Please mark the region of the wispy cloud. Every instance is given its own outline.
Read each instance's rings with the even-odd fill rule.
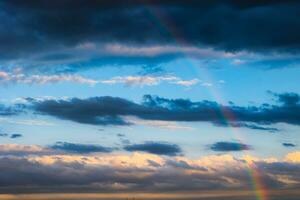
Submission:
[[[130,123],[132,124],[139,125],[154,127],[166,129],[175,130],[193,130],[193,128],[188,126],[181,125],[180,123],[170,121],[152,120],[145,120],[134,117],[125,117],[124,119]]]
[[[13,84],[17,83],[28,84],[47,84],[51,83],[68,82],[74,82],[83,84],[94,85],[98,83],[98,81],[92,79],[88,79],[78,75],[70,75],[66,74],[60,75],[28,75],[24,74],[20,71],[17,70],[12,73],[1,71],[0,72],[0,83],[5,84]]]
[[[178,77],[169,75],[163,76],[119,76],[113,77],[109,79],[103,80],[86,78],[82,76],[78,75],[70,74],[48,75],[28,75],[23,73],[19,70],[15,70],[14,72],[10,72],[0,71],[0,84],[17,84],[15,83],[24,84],[51,84],[63,82],[71,82],[90,85],[92,86],[98,84],[106,84],[110,85],[117,84],[123,84],[127,86],[152,86],[157,85],[163,82],[167,82],[165,83],[180,85],[189,87],[190,86],[195,85],[200,82],[202,86],[211,86],[211,83],[206,83],[198,79],[184,80]]]
[[[200,58],[224,58],[233,57],[237,56],[237,54],[221,51],[217,51],[212,48],[202,48],[194,46],[182,46],[168,45],[162,46],[164,45],[148,46],[131,46],[120,44],[108,44],[104,46],[105,52],[110,52],[108,53],[116,55],[137,56],[146,56],[153,57],[163,55],[167,55],[174,54],[172,55],[181,54],[187,56],[195,57]]]

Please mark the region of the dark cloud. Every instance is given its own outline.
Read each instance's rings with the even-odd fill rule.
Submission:
[[[14,139],[19,138],[24,136],[21,134],[14,134],[0,133],[0,137],[11,137],[9,138]]]
[[[214,151],[240,151],[249,150],[253,148],[249,145],[238,142],[217,142],[215,143],[211,145],[210,144],[210,149]]]
[[[0,193],[20,193],[67,192],[73,193],[78,192],[112,192],[175,192],[184,191],[188,192],[195,191],[199,192],[211,190],[213,193],[217,190],[223,190],[232,192],[236,190],[241,191],[251,189],[251,180],[249,183],[249,171],[248,164],[243,160],[235,159],[229,160],[220,156],[207,157],[203,160],[193,160],[196,162],[188,162],[188,159],[182,160],[174,159],[171,157],[165,158],[161,157],[157,160],[153,157],[138,157],[122,155],[123,160],[118,160],[119,156],[109,158],[105,157],[87,156],[74,157],[70,156],[67,157],[57,156],[47,157],[43,156],[39,157],[22,158],[18,157],[0,157]],[[298,189],[300,177],[299,172],[300,168],[298,163],[283,162],[271,162],[257,161],[252,164],[255,170],[260,171],[260,181],[268,186],[268,191],[273,191],[277,189]],[[279,176],[291,181],[280,181]],[[146,159],[145,163],[142,158]]]
[[[10,138],[14,139],[19,138],[23,136],[22,134],[12,134],[11,133]]]
[[[283,146],[288,147],[296,147],[296,145],[292,143],[282,143]]]
[[[57,150],[61,150],[66,152],[77,153],[81,153],[83,154],[100,152],[104,153],[108,153],[113,151],[113,149],[108,147],[106,147],[99,145],[81,144],[72,143],[64,142],[57,142],[57,143],[49,147],[52,149]]]
[[[263,127],[257,125],[268,125],[278,123],[286,123],[296,125],[300,125],[300,105],[298,100],[291,100],[290,93],[284,94],[276,94],[275,96],[281,104],[277,105],[263,104],[260,106],[250,106],[246,107],[238,106],[232,104],[228,105],[223,105],[216,102],[204,100],[197,102],[193,102],[187,99],[168,99],[149,95],[145,95],[142,103],[138,104],[128,100],[120,98],[107,96],[84,99],[73,98],[68,100],[42,100],[28,99],[31,105],[30,108],[41,114],[44,114],[81,123],[99,125],[129,125],[132,123],[127,121],[122,117],[127,116],[134,116],[146,120],[181,121],[193,122],[198,121],[207,122],[211,122],[215,124],[231,124],[254,129],[273,131],[277,131],[277,128]],[[298,94],[293,94],[292,99],[297,99]],[[229,113],[235,117],[227,117]]]
[[[19,105],[18,105],[11,107],[0,104],[0,116],[9,116],[19,114],[17,113],[21,112],[21,109]]]
[[[267,131],[272,132],[271,133],[280,131],[279,129],[271,127],[262,126],[251,123],[232,122],[218,122],[214,123],[214,125],[226,127],[234,127],[238,128],[243,127],[255,130],[257,130]]]
[[[160,44],[170,44],[206,46],[233,52],[244,50],[249,51],[267,52],[280,51],[299,52],[300,42],[300,23],[298,19],[299,1],[251,1],[251,3],[232,0],[224,1],[219,0],[211,1],[155,1],[147,2],[135,0],[131,1],[114,0],[109,2],[96,0],[87,1],[81,0],[72,1],[64,0],[59,2],[44,0],[39,1],[31,0],[25,3],[19,0],[2,1],[0,7],[0,16],[3,22],[0,26],[0,39],[1,45],[0,50],[1,60],[24,59],[49,62],[54,61],[58,64],[70,64],[79,54],[75,56],[65,53],[59,53],[70,51],[79,45],[88,42],[102,44],[108,42],[139,45]],[[101,55],[96,58],[89,58],[84,61],[97,60],[101,62],[144,62],[151,62],[151,59],[146,60],[127,57],[111,58]],[[41,68],[47,64],[37,63]]]
[[[180,149],[179,145],[162,142],[154,142],[150,141],[140,144],[133,144],[125,146],[124,149],[127,151],[133,152],[134,151],[139,151],[146,152],[154,154],[161,155],[175,156],[181,153],[182,153],[181,147]]]
[[[300,101],[300,96],[298,94],[294,93],[284,93],[280,94],[275,94],[275,96],[277,96],[279,102],[286,106],[293,106],[291,107],[298,105],[299,105]]]
[[[4,133],[0,133],[0,137],[8,137],[9,135],[10,134]]]
[[[33,99],[27,99],[33,103],[33,109],[41,113],[52,115],[63,119],[67,119],[81,123],[91,124],[106,125],[129,125],[130,123],[125,121],[120,117],[121,113],[130,113],[131,109],[135,109],[136,104],[124,99],[111,97],[93,97],[95,98],[84,99],[84,100],[76,98],[70,100],[54,100],[36,101]]]

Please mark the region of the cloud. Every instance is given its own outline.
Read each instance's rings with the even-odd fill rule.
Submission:
[[[185,126],[175,122],[166,121],[154,120],[144,120],[136,118],[130,117],[125,117],[125,120],[131,124],[140,125],[155,127],[160,128],[174,130],[193,130],[193,128],[188,126]]]
[[[184,37],[193,43],[210,45],[228,50],[247,49],[245,50],[295,48],[299,47],[299,39],[296,34],[299,29],[299,23],[294,17],[297,13],[298,1],[279,1],[246,3],[234,1],[219,1],[183,2],[179,1],[165,2],[154,2],[146,4],[137,1],[125,2],[119,1],[113,3],[92,1],[87,3],[84,1],[78,0],[76,4],[69,6],[69,0],[65,0],[59,3],[51,2],[51,7],[45,2],[36,2],[32,1],[26,4],[15,1],[3,2],[1,8],[2,17],[7,21],[1,25],[3,30],[11,29],[10,35],[2,30],[1,37],[7,39],[3,45],[3,51],[11,41],[11,47],[6,50],[11,51],[18,46],[17,51],[19,55],[25,50],[34,50],[38,47],[46,44],[49,48],[57,46],[59,42],[66,46],[77,45],[82,48],[94,49],[94,45],[89,45],[94,41],[98,42],[107,41],[119,41],[135,43],[146,43],[145,38],[152,43],[165,42],[172,43],[174,39],[168,35],[169,26],[163,25],[164,30],[153,22],[167,16],[177,27],[178,31],[184,31]],[[135,52],[135,51],[113,46],[118,51]],[[26,26],[32,19],[36,19],[36,23]],[[257,30],[255,25],[259,25],[265,29]],[[275,30],[279,35],[272,34],[272,41],[269,36]],[[152,18],[145,14],[146,9],[151,14]],[[37,34],[30,34],[30,30],[35,30]],[[121,29],[120,22],[125,25]],[[231,16],[229,21],[225,16]],[[139,30],[150,30],[145,32]],[[281,14],[277,15],[280,9]]]
[[[210,144],[210,149],[214,151],[240,151],[249,150],[253,148],[249,145],[238,142],[225,142],[221,141],[223,142],[217,142],[211,145]]]
[[[112,152],[113,150],[112,148],[106,147],[99,145],[82,144],[63,142],[56,142],[55,144],[49,147],[50,148],[56,150],[61,150],[65,152],[76,153],[85,154],[98,152],[107,153]]]
[[[10,138],[14,139],[19,138],[23,136],[22,134],[12,134],[11,133]]]
[[[1,104],[0,105],[0,116],[10,116],[19,114],[22,110],[23,109],[19,107],[19,105],[12,106],[8,106]]]
[[[210,86],[211,84],[201,81],[197,79],[186,80],[182,80],[181,78],[174,76],[120,76],[114,77],[110,79],[104,80],[99,80],[86,78],[82,76],[69,74],[51,75],[27,75],[22,73],[21,69],[13,71],[13,73],[2,71],[0,71],[0,84],[37,84],[41,85],[46,84],[51,84],[63,82],[72,82],[80,84],[87,84],[93,86],[97,84],[106,84],[110,85],[117,84],[123,84],[127,86],[151,86],[160,84],[162,82],[166,82],[170,84],[173,84],[185,86],[191,86],[196,84],[200,82],[202,86]]]
[[[0,50],[2,64],[13,65],[21,63],[27,69],[37,68],[41,71],[75,71],[93,66],[114,65],[124,66],[132,64],[141,66],[146,65],[150,68],[177,58],[184,55],[201,58],[199,59],[222,57],[244,51],[249,52],[285,52],[298,54],[300,41],[299,37],[300,25],[297,19],[298,8],[300,5],[298,1],[257,1],[249,3],[234,1],[191,1],[187,2],[177,1],[153,1],[145,3],[138,1],[124,1],[105,2],[76,0],[75,4],[70,6],[69,0],[49,3],[45,1],[31,1],[26,4],[14,0],[1,3],[1,18],[5,23],[0,24],[0,39],[2,43]],[[264,28],[258,30],[257,26]]]
[[[285,147],[296,147],[296,145],[292,143],[283,143],[281,144]]]
[[[14,134],[0,133],[0,137],[8,137],[12,139],[14,139],[19,138],[24,136],[21,134]]]
[[[163,155],[174,156],[179,154],[183,152],[182,151],[181,148],[178,146],[179,145],[162,142],[157,142],[150,141],[140,144],[131,144],[124,147],[124,150],[132,152],[136,151],[145,152],[151,153],[159,155]]]
[[[107,84],[124,84],[128,86],[148,86],[157,85],[162,82],[166,82],[172,84],[180,85],[185,86],[191,86],[196,84],[201,81],[197,79],[187,80],[182,80],[181,78],[174,76],[127,76],[123,77],[119,76],[118,77],[114,77],[110,79],[106,80],[99,81],[100,83]]]
[[[272,132],[271,133],[280,131],[279,129],[271,127],[262,126],[255,124],[251,123],[237,122],[215,122],[217,123],[213,123],[218,126],[231,127],[238,128],[243,127],[255,130],[257,130],[267,131]]]
[[[76,98],[55,100],[53,99],[40,100],[29,98],[27,107],[39,113],[48,115],[81,123],[99,125],[131,125],[130,121],[126,121],[126,117],[131,116],[144,120],[151,120],[181,122],[194,122],[199,121],[206,122],[210,122],[214,124],[234,124],[254,129],[273,131],[277,131],[277,129],[262,127],[255,125],[267,125],[279,123],[284,123],[296,125],[300,125],[300,106],[299,101],[290,102],[290,100],[282,97],[290,94],[282,94],[280,99],[275,95],[280,104],[271,105],[266,103],[259,106],[251,106],[245,107],[233,105],[223,105],[216,102],[204,100],[197,102],[193,102],[188,99],[170,99],[149,95],[145,95],[142,103],[140,104],[121,98],[107,96],[82,99]],[[226,113],[230,113],[235,117],[226,118]]]
[[[298,104],[299,104],[300,100],[300,96],[298,94],[294,93],[284,93],[280,94],[275,94],[273,95],[277,96],[279,102],[285,105],[286,106],[294,106]]]
[[[30,145],[12,144],[1,144],[0,147],[0,155],[3,156],[10,156],[10,155],[14,156],[18,156],[35,155],[39,155],[46,154],[50,152],[50,150],[41,146],[37,145]]]
[[[5,84],[14,84],[18,83],[27,84],[47,84],[51,83],[68,82],[77,82],[75,83],[94,85],[98,83],[98,81],[90,79],[88,79],[78,75],[71,75],[67,74],[61,75],[27,75],[18,70],[13,73],[6,72],[2,71],[0,71],[0,83]]]
[[[299,160],[295,159],[295,155],[300,152],[294,152],[289,154],[284,158],[280,160],[256,158],[255,161],[248,161],[247,159],[234,157],[228,154],[207,156],[193,159],[178,156],[168,157],[144,153],[120,154],[80,155],[27,155],[22,157],[6,156],[0,156],[0,188],[2,193],[30,193],[51,192],[57,193],[64,192],[102,192],[148,192],[152,193],[167,192],[203,192],[209,190],[220,190],[230,192],[234,190],[242,191],[251,189],[251,177],[249,177],[249,170],[259,172],[260,182],[268,187],[270,194],[266,193],[266,195],[272,195],[271,191],[275,190],[282,191],[281,189],[289,190],[298,189],[300,184],[299,167]],[[290,161],[289,157],[294,159]]]

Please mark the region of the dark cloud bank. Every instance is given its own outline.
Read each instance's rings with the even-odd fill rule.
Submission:
[[[131,1],[115,0],[111,1],[93,0],[65,0],[59,1],[39,0],[29,0],[25,2],[21,0],[0,1],[0,16],[2,20],[0,27],[0,61],[6,61],[24,59],[22,65],[35,65],[46,70],[51,69],[47,66],[50,62],[55,66],[60,66],[55,71],[72,71],[87,67],[87,65],[124,64],[155,64],[164,62],[179,56],[178,53],[156,57],[138,56],[132,57],[124,55],[115,56],[104,54],[81,59],[81,57],[85,57],[84,53],[73,53],[75,48],[88,42],[96,44],[115,43],[140,46],[155,45],[192,45],[217,49],[233,52],[241,51],[268,52],[286,52],[298,54],[300,45],[300,29],[299,14],[300,2],[295,0],[249,1],[223,0],[185,1],[141,1],[135,0]]]
[[[249,177],[249,170],[246,166],[245,161],[236,159],[229,162],[224,160],[223,165],[221,156],[218,165],[204,165],[206,164],[194,165],[181,160],[165,160],[161,164],[149,157],[148,164],[144,163],[143,166],[135,165],[127,165],[125,160],[122,166],[101,163],[101,157],[82,157],[71,162],[60,156],[50,158],[56,161],[48,164],[38,161],[33,161],[27,158],[17,157],[0,157],[0,193],[24,193],[63,192],[124,192],[128,191],[141,192],[166,192],[224,190],[252,190],[251,181],[251,177]],[[260,171],[260,181],[263,181],[268,187],[269,191],[273,189],[296,189],[299,185],[299,164],[297,163],[256,161],[255,164],[256,169]],[[287,183],[276,178],[276,176],[283,176],[298,183],[292,184]],[[99,159],[98,164],[89,164],[90,159]],[[206,173],[208,169],[211,173]],[[233,180],[235,184],[231,184]]]
[[[261,130],[267,130],[273,132],[279,129],[264,126],[279,123],[285,123],[295,125],[300,125],[300,108],[299,95],[294,93],[284,93],[282,94],[274,94],[278,103],[273,105],[269,104],[263,104],[260,106],[251,106],[245,107],[233,105],[222,105],[216,102],[204,100],[199,102],[193,102],[187,99],[168,99],[149,95],[145,95],[142,103],[138,104],[128,100],[121,98],[107,96],[101,97],[96,97],[85,99],[73,98],[69,100],[37,100],[29,98],[29,108],[39,113],[77,122],[86,124],[101,125],[129,125],[133,123],[125,120],[123,116],[134,116],[146,120],[180,121],[193,122],[210,122],[219,126],[243,127]]]
[[[79,0],[74,1],[68,0],[59,1],[39,0],[30,0],[25,2],[20,0],[1,1],[1,14],[3,19],[1,26],[0,39],[4,42],[1,46],[3,52],[7,54],[17,51],[23,51],[37,47],[56,45],[60,43],[67,46],[78,44],[84,41],[117,41],[143,43],[148,42],[172,42],[173,38],[170,35],[169,30],[163,30],[157,24],[157,18],[169,17],[185,38],[196,44],[201,43],[233,51],[243,49],[253,50],[264,49],[298,49],[300,44],[300,24],[298,18],[299,1],[285,1],[281,0],[273,1],[242,1],[228,0],[198,1],[194,0],[185,2],[177,0],[173,1],[123,1],[119,0],[105,1],[93,0],[89,1]]]

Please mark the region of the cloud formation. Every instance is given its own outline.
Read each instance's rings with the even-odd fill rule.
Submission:
[[[149,2],[116,0],[112,2],[78,0],[70,6],[70,0],[65,0],[58,2],[39,1],[29,1],[25,4],[17,0],[1,2],[0,11],[3,22],[0,26],[0,39],[2,43],[0,48],[1,62],[8,65],[21,64],[29,70],[33,68],[43,71],[74,71],[87,68],[87,66],[120,65],[155,65],[170,61],[184,55],[202,58],[222,57],[239,52],[286,52],[299,54],[300,40],[299,35],[300,25],[297,19],[298,9],[300,5],[298,1],[255,1],[250,3],[231,0],[227,1],[195,1],[183,2],[178,0],[174,1],[153,1]],[[49,64],[55,68],[49,68]]]
[[[26,50],[34,50],[41,45],[54,46],[61,42],[64,46],[78,45],[86,41],[118,41],[138,43],[144,43],[148,40],[154,42],[173,42],[174,38],[170,38],[168,25],[164,25],[165,31],[153,22],[164,17],[169,18],[176,26],[178,31],[182,31],[183,36],[193,43],[210,45],[228,50],[245,49],[249,50],[264,49],[272,49],[299,48],[299,39],[297,35],[299,31],[299,23],[295,18],[299,1],[257,1],[249,3],[234,1],[196,1],[188,2],[176,1],[168,2],[154,1],[146,3],[138,1],[117,1],[111,2],[93,1],[89,2],[78,0],[72,5],[66,0],[57,3],[52,1],[51,6],[45,1],[31,1],[25,4],[15,0],[7,2],[2,2],[1,9],[2,16],[6,22],[1,25],[3,30],[11,29],[10,34],[4,31],[1,32],[1,38],[7,39],[3,46],[3,50],[11,42],[10,50],[16,49],[19,55]],[[93,48],[93,45],[81,45],[86,48]],[[145,11],[149,12],[154,17],[149,17]],[[35,30],[37,34],[31,34],[30,30]],[[278,35],[272,34],[272,41],[269,36],[276,31]],[[36,23],[27,23],[34,19]],[[257,31],[257,26],[264,27]],[[279,9],[281,14],[277,14]],[[120,27],[121,22],[124,26]]]
[[[75,153],[84,154],[100,152],[101,153],[108,153],[113,151],[113,149],[109,147],[105,147],[100,145],[82,144],[73,143],[63,142],[56,142],[55,144],[49,147],[50,148],[56,150],[61,150],[65,152]]]
[[[248,156],[244,158],[237,158],[230,155],[221,155],[207,156],[196,159],[191,159],[183,157],[167,157],[144,153],[122,154],[78,155],[45,155],[7,156],[0,156],[0,189],[1,193],[21,193],[28,192],[32,193],[47,192],[95,192],[101,190],[101,192],[177,192],[207,191],[212,189],[228,191],[237,190],[252,190],[252,177],[249,177],[249,170],[257,170],[261,182],[268,186],[267,191],[282,189],[295,189],[299,188],[300,181],[299,172],[299,152],[294,152],[289,154],[284,158],[280,160],[255,158]]]
[[[242,127],[272,131],[277,131],[277,129],[262,127],[255,125],[268,125],[278,123],[284,123],[296,125],[300,125],[300,104],[298,99],[291,101],[290,97],[292,94],[293,98],[300,96],[294,93],[275,94],[279,104],[270,105],[265,103],[260,106],[253,106],[245,107],[233,105],[223,105],[216,102],[204,100],[197,102],[193,102],[187,99],[168,99],[149,95],[145,95],[142,103],[140,104],[121,98],[107,96],[101,97],[95,97],[84,99],[74,98],[66,100],[62,99],[58,100],[51,99],[39,100],[28,98],[29,107],[40,114],[44,114],[81,123],[99,125],[128,125],[132,124],[123,117],[133,116],[145,120],[174,121],[197,122],[195,121],[210,122],[216,124],[237,124]],[[228,112],[235,117],[228,117]]]
[[[210,144],[210,149],[214,151],[224,151],[222,152],[231,151],[239,151],[250,150],[253,148],[249,145],[238,142],[227,142],[221,141],[223,142],[217,142],[211,145]]]
[[[150,86],[157,85],[164,82],[171,84],[179,85],[188,87],[199,83],[203,86],[212,86],[212,83],[207,83],[198,79],[184,80],[178,77],[174,76],[122,76],[112,77],[111,79],[103,80],[92,79],[83,77],[84,76],[70,74],[48,75],[32,75],[24,74],[21,69],[18,69],[13,72],[0,71],[0,84],[30,84],[28,85],[37,84],[41,85],[46,84],[51,84],[65,82],[72,82],[81,84],[85,84],[93,86],[97,84],[106,84],[110,85],[119,84],[123,84],[126,86]]]
[[[0,147],[0,155],[3,156],[17,156],[36,155],[40,155],[50,153],[50,150],[41,146],[37,145],[29,145],[11,144],[1,144]]]
[[[128,151],[133,152],[135,151],[152,153],[153,154],[162,155],[175,156],[181,153],[183,153],[182,152],[181,148],[177,145],[164,142],[157,142],[150,141],[140,144],[130,144],[124,147],[125,150]]]
[[[285,147],[296,147],[296,145],[292,143],[283,143],[281,144]]]
[[[22,134],[11,134],[10,138],[14,139],[19,138],[23,136]]]

